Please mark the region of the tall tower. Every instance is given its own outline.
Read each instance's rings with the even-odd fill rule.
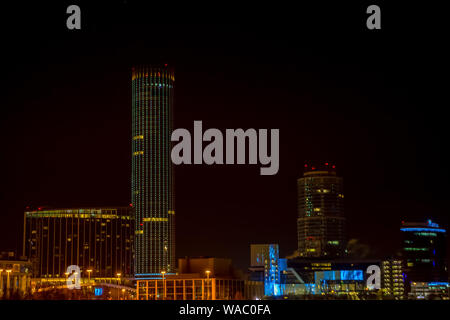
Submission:
[[[172,117],[174,84],[174,71],[165,64],[164,66],[141,66],[132,68],[132,177],[131,181],[132,201],[135,211],[135,274],[136,278],[158,275],[163,271],[170,273],[175,271],[175,218],[173,188],[173,172],[170,154],[171,146]]]
[[[297,222],[298,240],[298,247],[299,255],[305,257],[324,257],[333,258],[342,256],[344,254],[346,245],[345,228],[345,222],[343,200],[344,196],[343,191],[343,183],[342,178],[336,175],[335,165],[325,162],[326,163],[309,164],[305,164],[304,173],[302,178],[298,179],[298,218]]]

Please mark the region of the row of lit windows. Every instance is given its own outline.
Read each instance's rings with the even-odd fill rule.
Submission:
[[[120,218],[125,220],[129,220],[131,216],[108,215],[110,214],[79,214],[75,213],[71,214],[67,213],[57,213],[46,211],[48,212],[31,212],[33,213],[27,212],[26,216],[32,218],[72,218],[91,219],[89,218],[98,219],[116,219]]]

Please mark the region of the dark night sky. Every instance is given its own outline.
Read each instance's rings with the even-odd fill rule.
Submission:
[[[30,6],[22,5],[4,9],[6,13],[1,23],[2,61],[2,115],[0,122],[3,172],[1,185],[0,250],[21,248],[24,207],[28,205],[75,206],[104,205],[127,205],[130,201],[131,141],[131,90],[130,69],[133,64],[168,62],[176,69],[175,126],[192,130],[193,120],[203,120],[203,128],[280,128],[280,170],[276,176],[259,176],[259,166],[180,166],[176,168],[177,256],[194,255],[229,257],[241,268],[249,263],[249,243],[280,243],[281,255],[290,254],[296,247],[296,182],[306,159],[322,159],[334,162],[344,179],[348,236],[368,244],[380,254],[392,254],[397,247],[400,221],[432,219],[448,227],[449,166],[446,152],[449,135],[441,96],[448,88],[439,76],[444,73],[444,57],[449,57],[438,24],[440,20],[430,16],[432,8],[382,6],[382,31],[365,30],[365,6],[302,7],[295,12],[287,7],[271,8],[192,8],[146,8],[121,2],[108,6],[95,6],[82,3],[82,31],[70,31],[65,28],[66,4]]]

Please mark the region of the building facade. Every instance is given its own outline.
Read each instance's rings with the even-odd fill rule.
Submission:
[[[247,281],[238,275],[233,267],[230,259],[207,257],[186,257],[178,259],[178,271],[181,273],[173,274],[167,274],[163,272],[157,276],[152,275],[150,278],[137,278],[137,300],[220,300],[243,299],[261,296],[262,284]]]
[[[172,115],[174,91],[174,71],[165,64],[164,66],[141,66],[132,68],[132,175],[131,180],[132,202],[135,209],[135,227],[136,231],[135,242],[135,274],[136,278],[157,275],[162,271],[172,274],[175,270],[175,217],[173,187],[173,172],[171,158],[171,147]]]
[[[337,176],[335,165],[326,162],[315,164],[305,164],[304,173],[302,178],[298,179],[298,218],[297,222],[298,240],[298,252],[300,257],[325,257],[329,258],[340,257],[344,255],[346,246],[345,227],[344,204],[343,182],[342,178]]]
[[[383,294],[393,299],[399,300],[405,298],[405,291],[404,276],[405,278],[404,270],[403,261],[398,259],[385,259],[380,266],[381,270],[381,283],[383,290]]]
[[[215,277],[207,278],[197,274],[185,274],[175,275],[171,274],[163,279],[154,277],[153,279],[137,280],[137,300],[235,300],[244,299],[245,289],[245,281],[240,279]]]
[[[132,207],[105,207],[103,208],[84,208],[50,209],[41,208],[25,212],[24,227],[24,243],[23,254],[29,258],[32,264],[33,276],[37,278],[64,278],[68,266],[75,265],[80,267],[83,277],[115,277],[119,273],[123,276],[133,276],[133,255],[134,219]],[[86,270],[91,270],[89,276]]]
[[[16,257],[15,252],[2,252],[0,255],[0,299],[19,299],[31,293],[31,278],[32,276],[31,263],[22,257]]]
[[[400,229],[402,237],[402,256],[405,261],[405,265],[406,281],[409,287],[414,282],[448,282],[448,273],[446,263],[446,230],[442,228],[437,224],[430,220],[426,222],[403,222]]]
[[[441,300],[450,300],[450,287],[449,282],[412,282],[410,287],[411,289],[407,298],[414,299]]]

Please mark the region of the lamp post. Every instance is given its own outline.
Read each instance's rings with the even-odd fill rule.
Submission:
[[[88,269],[86,270],[88,273],[88,279],[89,287],[91,283],[90,280],[90,275],[92,271],[92,269]]]
[[[210,270],[206,270],[205,272],[207,277],[207,300],[209,300],[210,294],[209,280],[209,276],[211,272]]]
[[[9,297],[10,291],[9,293],[10,289],[10,274],[12,271],[13,270],[9,269],[7,271],[6,269],[7,275],[7,279],[6,294],[7,298]]]
[[[3,279],[2,272],[3,274],[3,269],[0,269],[0,299],[3,295]]]
[[[164,271],[161,271],[163,283],[163,300],[165,300],[166,296],[165,280],[165,275],[166,271],[162,270]]]
[[[117,283],[119,284],[120,279],[121,275],[121,273],[118,273],[116,274],[117,278]]]

